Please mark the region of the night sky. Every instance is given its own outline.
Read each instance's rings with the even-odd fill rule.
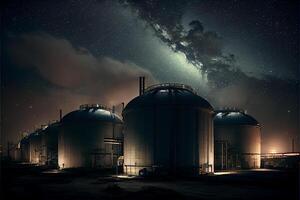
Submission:
[[[167,82],[176,82],[190,85],[196,89],[199,95],[207,99],[215,109],[230,107],[243,109],[256,118],[262,126],[262,152],[268,152],[274,149],[278,152],[291,150],[292,137],[296,140],[296,150],[300,150],[299,123],[299,76],[299,1],[271,0],[262,1],[244,0],[160,1],[156,0],[142,1],[94,1],[90,0],[64,1],[20,1],[13,0],[2,3],[1,12],[1,139],[3,145],[9,140],[15,143],[24,131],[30,132],[42,124],[58,119],[60,107],[64,114],[78,108],[81,103],[100,103],[108,106],[117,105],[120,109],[120,103],[129,101],[138,94],[138,76],[145,75],[148,84]]]

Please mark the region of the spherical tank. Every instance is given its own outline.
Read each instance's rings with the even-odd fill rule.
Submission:
[[[261,138],[261,128],[258,122],[254,118],[242,111],[232,110],[224,110],[220,111],[217,111],[214,120],[215,151],[215,169],[233,169],[240,168],[244,169],[251,168],[260,168]]]
[[[123,124],[122,120],[114,113],[104,107],[97,104],[95,105],[84,105],[80,107],[80,109],[72,112],[63,117],[61,121],[61,125],[58,138],[58,163],[60,168],[95,167],[112,167],[116,165],[118,157],[122,155],[122,144],[121,146]]]
[[[155,173],[162,174],[195,175],[204,172],[213,172],[213,108],[207,101],[199,96],[188,86],[180,84],[172,84],[168,83],[148,87],[143,94],[135,98],[127,104],[123,111],[124,129],[124,172],[128,174]]]

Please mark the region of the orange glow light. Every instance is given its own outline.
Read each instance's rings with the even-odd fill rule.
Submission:
[[[276,154],[277,153],[276,149],[271,149],[270,153]]]

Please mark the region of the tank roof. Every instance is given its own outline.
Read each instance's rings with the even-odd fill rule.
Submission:
[[[122,119],[116,114],[108,110],[101,106],[80,106],[80,109],[78,110],[73,111],[67,114],[63,117],[61,121],[62,123],[77,122],[89,122],[102,121],[118,123],[122,123]],[[92,104],[95,105],[97,104]]]
[[[196,94],[196,93],[192,87],[188,85],[177,83],[161,83],[163,84],[158,84],[152,85],[146,88],[145,91],[146,92],[148,92],[152,90],[167,89],[172,89],[170,88],[177,89],[182,89],[187,90],[195,94]]]
[[[109,108],[103,105],[99,104],[84,104],[80,105],[79,109],[82,110],[88,109],[91,108],[97,108],[107,110],[109,110]]]
[[[240,110],[219,110],[214,112],[216,113],[216,114],[214,118],[214,124],[217,125],[251,125],[258,126],[260,125],[258,121],[254,118],[251,116]]]
[[[26,140],[34,137],[40,136],[41,130],[43,129],[38,129],[33,132],[22,138],[22,140]]]
[[[56,122],[49,124],[45,126],[45,127],[41,133],[42,134],[48,134],[49,131],[55,130],[59,128],[60,124],[60,122]]]
[[[149,86],[142,95],[138,96],[129,102],[126,106],[124,110],[125,111],[136,108],[157,105],[183,105],[194,106],[203,108],[208,109],[212,111],[213,109],[209,102],[203,98],[197,95],[195,91],[189,86],[183,84],[173,83],[166,83],[162,84]]]

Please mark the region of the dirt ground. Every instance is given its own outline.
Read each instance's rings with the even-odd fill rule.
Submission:
[[[110,175],[108,171],[67,171],[51,170],[36,166],[9,165],[11,166],[1,167],[2,199],[43,200],[50,200],[54,199],[61,200],[89,200],[112,199],[129,199],[133,200],[138,199],[146,200],[151,199],[213,199],[243,199],[247,200],[262,199],[266,200],[273,199],[281,199],[286,200],[295,199],[299,199],[299,170],[286,171],[272,170],[254,170],[236,171],[232,173],[217,173],[217,175],[206,175],[195,178],[175,178],[171,177],[165,178],[136,178]]]

